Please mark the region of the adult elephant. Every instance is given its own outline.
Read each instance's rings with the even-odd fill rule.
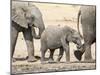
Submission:
[[[79,29],[79,19],[81,15],[81,22],[82,26],[83,34],[84,43],[79,51],[75,51],[74,53],[77,59],[80,60],[81,60],[83,53],[85,53],[85,58],[84,56],[85,61],[90,61],[94,59],[92,59],[91,50],[91,46],[95,41],[96,43],[96,7],[94,6],[81,6],[78,14],[78,25],[77,23],[78,27],[78,31]]]
[[[69,48],[70,50],[69,46],[69,42],[72,42],[76,44],[78,49],[81,47],[82,43],[81,42],[81,38],[78,32],[75,32],[77,31],[67,26],[62,27],[56,26],[50,26],[48,27],[44,30],[44,31],[41,36],[41,63],[45,63],[45,52],[49,49],[50,49],[50,53],[49,62],[54,62],[53,57],[53,56],[55,49],[59,49],[58,48],[60,49],[59,55],[57,61],[60,61],[61,57],[62,58],[64,50],[65,52],[66,58],[66,62],[69,63],[70,61],[70,53],[68,52],[70,52]]]
[[[13,2],[12,5],[12,18],[11,33],[11,56],[13,59],[13,56],[15,48],[16,42],[18,35],[19,32],[23,32],[23,33],[27,47],[28,53],[28,61],[31,62],[36,61],[36,58],[34,56],[34,49],[33,38],[38,39],[40,39],[42,33],[44,29],[45,29],[44,24],[42,17],[42,15],[40,11],[37,7],[33,5],[34,6],[28,5],[27,1],[26,3],[22,2]],[[34,28],[35,27],[39,29],[39,33],[37,35]]]

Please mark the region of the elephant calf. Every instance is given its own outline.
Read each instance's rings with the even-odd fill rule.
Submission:
[[[64,50],[66,54],[66,61],[69,62],[70,60],[69,46],[69,42],[73,42],[73,43],[77,44],[77,48],[81,47],[82,43],[81,42],[81,37],[78,32],[77,32],[73,29],[67,26],[63,27],[57,26],[50,26],[48,27],[44,30],[44,31],[41,36],[41,63],[44,63],[45,61],[45,51],[46,53],[47,49],[50,49],[50,53],[49,62],[53,62],[54,60],[53,61],[53,56],[55,49],[60,48],[60,51],[57,61],[61,61],[60,60],[62,57]]]

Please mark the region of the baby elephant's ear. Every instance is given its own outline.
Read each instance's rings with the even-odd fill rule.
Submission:
[[[12,20],[22,27],[27,28],[28,28],[28,26],[25,16],[25,11],[21,8],[12,8]]]
[[[71,42],[72,40],[72,34],[68,34],[70,35],[67,35],[67,41]]]

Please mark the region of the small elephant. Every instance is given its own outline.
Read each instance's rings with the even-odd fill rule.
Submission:
[[[78,21],[77,19],[78,23],[77,21],[78,29],[78,30],[80,33],[79,28],[79,20],[81,15],[81,20],[83,35],[84,43],[81,48],[82,49],[78,49],[80,50],[74,52],[74,53],[76,57],[79,61],[82,59],[82,56],[85,52],[85,55],[84,60],[87,61],[93,61],[91,53],[91,46],[95,41],[96,43],[96,6],[92,6],[94,5],[90,6],[81,6],[78,14]]]
[[[13,59],[13,56],[15,48],[16,42],[18,35],[19,32],[23,32],[23,33],[27,47],[28,53],[28,60],[29,62],[36,61],[36,58],[34,56],[34,46],[33,42],[34,42],[33,38],[38,39],[40,39],[41,35],[45,28],[44,23],[42,17],[42,15],[39,9],[34,5],[32,6],[28,5],[28,2],[24,2],[26,3],[22,2],[12,1],[12,18],[11,33],[11,56]],[[39,34],[36,34],[34,27],[37,27],[39,30]]]
[[[75,32],[77,31],[67,26],[62,27],[58,26],[50,26],[48,27],[44,30],[44,31],[41,36],[41,63],[45,63],[45,51],[46,53],[47,49],[50,49],[50,57],[49,62],[53,62],[53,56],[55,49],[59,48],[60,50],[60,51],[57,61],[60,61],[61,57],[62,58],[64,50],[66,54],[66,61],[69,62],[70,60],[69,46],[69,42],[73,42],[73,43],[77,44],[77,48],[80,48],[82,44],[81,39],[81,38],[78,32]]]

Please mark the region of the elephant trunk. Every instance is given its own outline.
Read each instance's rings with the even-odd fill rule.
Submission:
[[[77,46],[77,49],[80,49],[82,45],[81,39],[77,40],[77,44],[76,42]]]
[[[42,32],[44,31],[45,27],[44,26],[39,28],[37,29],[39,29],[39,33],[37,35],[34,28],[35,27],[31,27],[33,37],[36,39],[40,39],[41,37]]]
[[[77,45],[77,49],[80,49],[82,45],[82,43],[78,44]]]
[[[45,29],[44,25],[43,27],[39,28],[39,35],[38,35],[41,39],[41,35],[42,33]]]

